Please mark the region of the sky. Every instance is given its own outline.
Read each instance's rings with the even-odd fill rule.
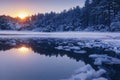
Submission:
[[[52,11],[56,12],[60,12],[64,10],[64,9],[68,9],[67,10],[73,7],[78,6],[83,7],[84,5],[84,1],[86,0],[0,0],[0,15],[8,15],[14,17],[18,16],[18,14],[23,13],[25,13],[29,15],[33,15],[39,13],[48,13]]]

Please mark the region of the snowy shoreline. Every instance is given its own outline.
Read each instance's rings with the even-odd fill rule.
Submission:
[[[107,32],[38,32],[24,31],[0,31],[0,37],[5,37],[3,38],[8,37],[38,37],[53,38],[71,38],[86,39],[108,39],[106,40],[111,39],[118,39],[116,40],[120,39],[120,33],[118,32],[113,33]]]
[[[22,31],[0,31],[0,38],[51,38],[55,39],[53,38],[64,39],[76,39],[84,41],[85,44],[82,46],[87,47],[99,47],[106,48],[110,50],[117,52],[115,53],[120,53],[120,33],[116,33],[104,32],[38,32]],[[74,51],[77,53],[85,53],[85,51]],[[55,47],[59,49],[60,47],[62,48],[61,49],[65,47],[63,46],[61,47],[61,46],[57,46],[59,47]],[[78,42],[81,44],[82,44],[84,43]],[[65,50],[70,50],[69,48]]]

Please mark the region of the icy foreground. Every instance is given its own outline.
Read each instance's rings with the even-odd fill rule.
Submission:
[[[97,39],[99,38],[94,39],[96,38],[90,39],[92,38],[88,39],[83,38],[81,39],[74,39],[74,42],[73,42],[70,40],[65,40],[62,42],[58,42],[58,46],[54,48],[57,48],[55,49],[60,50],[69,52],[73,51],[72,52],[77,54],[81,54],[81,56],[89,55],[88,56],[87,58],[86,56],[86,59],[91,58],[93,60],[92,63],[97,66],[103,66],[103,64],[106,65],[112,66],[112,67],[116,65],[119,66],[120,64],[120,57],[116,57],[119,56],[120,56],[120,41],[119,36],[116,38],[103,38]],[[68,80],[110,80],[107,78],[105,78],[101,75],[108,74],[109,74],[109,69],[107,72],[103,69],[101,68],[98,70],[97,71],[89,65],[84,65],[86,66],[81,67],[77,74],[73,75],[70,79],[65,79]],[[117,74],[118,76],[119,74],[119,70]],[[99,77],[96,77],[96,75],[99,75]],[[93,49],[94,49],[94,51],[90,51]],[[89,61],[88,59],[87,62]],[[107,53],[104,53],[105,52]]]
[[[100,76],[102,75],[107,72],[103,69],[98,69],[100,70],[96,71],[91,67],[92,66],[88,64],[86,65],[85,65],[79,68],[75,73],[75,75],[74,75],[69,79],[63,79],[66,80],[108,80],[105,78]]]
[[[103,66],[103,64],[111,66],[116,65],[120,66],[120,59],[116,56],[120,56],[120,33],[109,33],[87,32],[61,32],[51,33],[33,32],[2,32],[4,31],[0,32],[0,38],[18,38],[16,39],[21,38],[32,38],[36,42],[41,43],[39,39],[35,39],[38,38],[48,38],[48,42],[49,46],[51,44],[53,44],[49,42],[53,40],[50,40],[49,38],[55,39],[53,43],[56,45],[54,47],[56,50],[70,52],[77,54],[80,54],[83,59],[81,57],[81,60],[86,61],[84,62],[88,62],[79,68],[71,78],[67,79],[62,79],[65,80],[110,80],[102,75],[106,74],[110,76],[111,76],[109,73],[110,68],[107,72],[107,69],[100,66]],[[10,40],[12,41],[7,41],[6,44],[14,45],[18,45],[16,43],[16,40]],[[93,63],[98,69],[96,70],[92,65],[88,63]],[[91,58],[94,61],[90,62]],[[119,75],[119,70],[118,73],[115,74]],[[21,39],[21,42],[24,42],[24,40],[22,41]],[[28,39],[27,42],[28,43],[29,43]],[[29,41],[32,42],[34,41]],[[90,51],[93,50],[95,51]],[[35,37],[37,38],[34,38]],[[108,53],[105,53],[106,52]]]
[[[106,55],[101,55],[93,54],[88,57],[95,59],[95,60],[94,64],[97,65],[102,65],[102,63],[111,64],[120,64],[120,59],[114,58],[115,57],[110,57]]]

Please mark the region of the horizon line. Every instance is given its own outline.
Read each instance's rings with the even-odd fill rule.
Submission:
[[[72,7],[68,9],[64,9],[61,11],[55,11],[43,12],[39,12],[32,14],[28,14],[27,18],[28,17],[29,17],[40,14],[50,14],[52,12],[58,14],[62,13],[64,11],[70,11],[68,10],[73,9],[77,7],[78,7],[82,9],[84,6],[82,7],[78,5],[73,7]],[[8,14],[0,14],[0,16],[8,16],[14,18],[20,17],[18,15],[16,16],[12,16]]]

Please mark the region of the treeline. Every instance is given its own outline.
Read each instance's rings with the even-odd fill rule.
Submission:
[[[119,24],[115,22],[119,22],[120,20],[119,20],[120,18],[118,17],[120,14],[120,0],[86,0],[85,6],[82,11],[83,11],[83,14],[81,20],[82,18],[81,22],[82,20],[82,26],[84,26],[90,28],[90,27],[94,29],[95,30],[100,30],[115,31],[120,31],[120,25],[120,24]],[[117,25],[119,25],[119,26],[112,25],[115,23]]]
[[[24,21],[20,21],[19,17],[14,19],[8,16],[1,16],[0,19],[0,29],[5,30],[3,29],[7,30],[11,29],[12,30],[30,30],[34,31],[49,32],[67,31],[120,31],[120,0],[86,0],[85,5],[83,8],[80,8],[79,6],[72,8],[68,10],[64,10],[64,11],[60,13],[50,12],[52,13],[40,14],[34,15],[30,17],[29,17]]]

